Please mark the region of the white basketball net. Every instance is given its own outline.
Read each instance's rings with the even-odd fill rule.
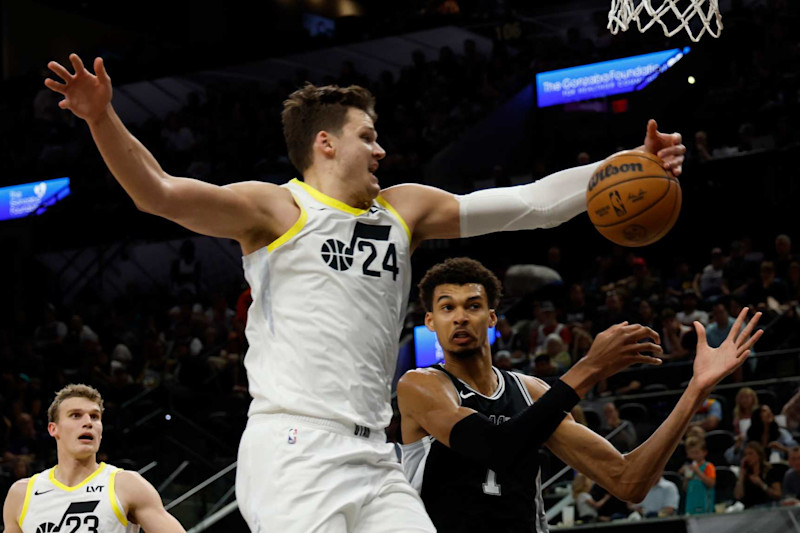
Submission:
[[[620,31],[627,31],[632,21],[636,21],[639,31],[644,32],[656,23],[661,26],[666,36],[670,37],[682,30],[686,30],[692,40],[696,42],[707,32],[714,37],[719,37],[723,28],[721,16],[719,9],[718,0],[690,0],[688,6],[680,8],[678,3],[686,3],[686,0],[611,0],[611,8],[608,17],[608,28],[612,34],[616,34]],[[653,6],[661,2],[660,7]]]

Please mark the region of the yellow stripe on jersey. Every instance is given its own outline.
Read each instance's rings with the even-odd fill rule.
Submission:
[[[307,213],[302,204],[295,198],[295,203],[297,204],[301,211],[300,217],[298,219],[285,233],[267,246],[267,249],[270,253],[287,242],[303,229],[307,221]]]
[[[30,502],[32,492],[33,492],[34,483],[39,474],[37,473],[30,478],[27,485],[24,501],[18,522],[21,529],[25,517],[27,513]]]
[[[60,489],[69,492],[74,491],[84,486],[101,473],[106,468],[106,463],[101,462],[95,472],[90,475],[77,485],[70,487],[58,481],[55,477],[55,471],[58,466],[54,467],[50,470],[49,479],[51,483]]]
[[[381,196],[378,196],[376,201],[393,215],[397,218],[404,228],[410,243],[412,239],[411,231],[403,218],[387,200]]]
[[[127,518],[120,508],[115,492],[115,478],[118,472],[122,471],[124,469],[117,469],[110,474],[109,483],[109,494],[111,506],[116,516],[123,526],[128,527],[128,522]]]
[[[306,183],[296,178],[290,181],[299,185],[314,199],[324,204],[347,213],[357,216],[366,213],[367,210],[352,207],[317,190]]]

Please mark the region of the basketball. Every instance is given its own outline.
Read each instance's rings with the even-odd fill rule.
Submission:
[[[651,244],[662,238],[675,225],[682,203],[682,195],[679,181],[669,172],[663,168],[662,160],[653,154],[641,151],[624,151],[609,157],[598,166],[589,182],[586,195],[587,209],[591,222],[604,237],[617,244],[629,247],[639,247]]]

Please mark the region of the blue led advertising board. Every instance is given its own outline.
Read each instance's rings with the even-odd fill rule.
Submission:
[[[5,220],[24,217],[32,214],[41,215],[46,209],[70,194],[70,179],[65,177],[56,179],[10,186],[0,188],[0,220]]]
[[[444,360],[443,351],[439,343],[435,332],[430,331],[425,325],[414,327],[415,360],[417,368],[427,367]],[[497,337],[496,328],[492,327],[488,329],[488,336],[490,344],[494,344]]]
[[[662,73],[669,69],[690,51],[689,46],[663,51],[540,73],[536,74],[537,100],[538,107],[543,107],[598,98],[641,90]]]

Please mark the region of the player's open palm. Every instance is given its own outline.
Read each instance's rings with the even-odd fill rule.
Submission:
[[[744,362],[749,354],[752,347],[762,334],[763,330],[758,330],[753,333],[761,316],[760,311],[747,323],[746,327],[742,327],[748,313],[748,308],[743,308],[724,342],[717,348],[712,348],[707,344],[705,328],[700,322],[695,321],[694,325],[698,336],[697,349],[694,364],[694,378],[703,390],[709,390],[725,377],[730,374]]]
[[[96,58],[94,62],[95,75],[91,74],[84,66],[82,61],[77,54],[70,54],[69,58],[75,71],[72,75],[65,67],[54,61],[49,62],[47,67],[64,81],[64,84],[49,78],[44,82],[48,88],[65,96],[58,106],[64,109],[68,109],[80,118],[90,122],[98,117],[104,112],[111,101],[112,93],[111,79],[106,72],[102,58]]]

